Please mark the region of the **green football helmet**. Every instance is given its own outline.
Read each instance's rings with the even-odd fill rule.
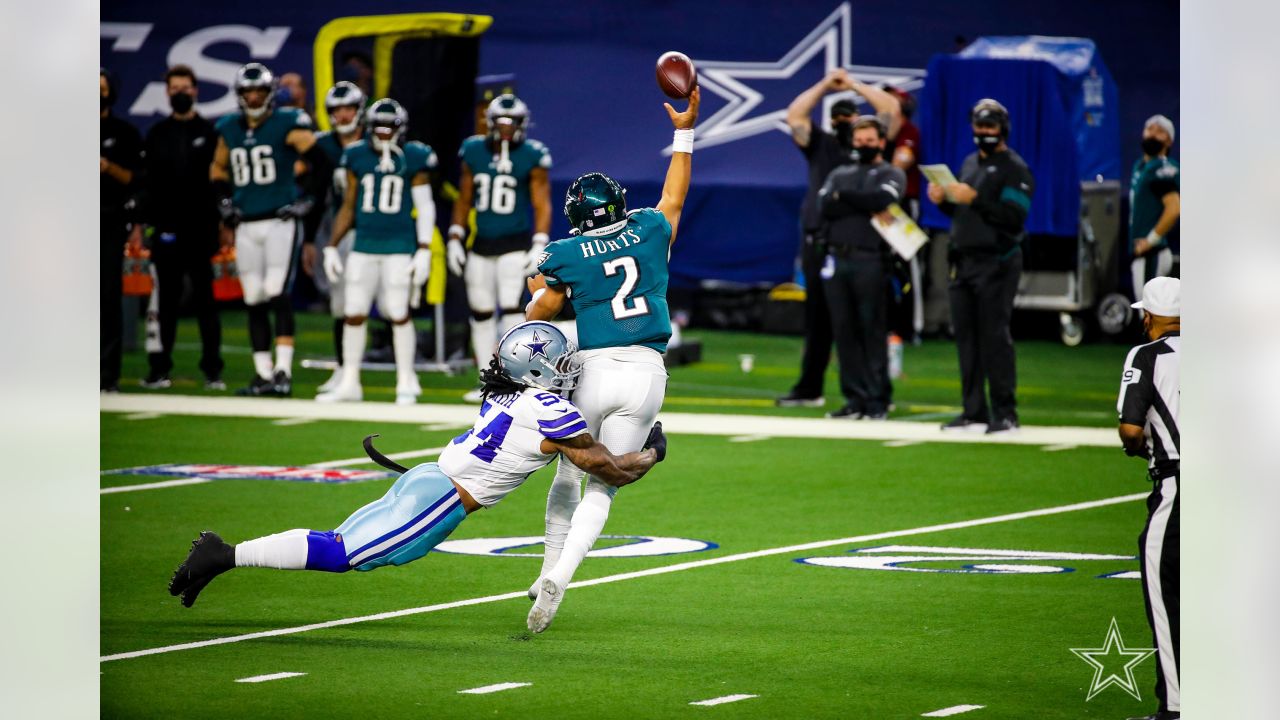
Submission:
[[[626,190],[616,181],[602,173],[589,173],[578,178],[572,183],[567,192],[564,207],[564,212],[572,227],[571,234],[582,234],[618,223],[626,218]]]

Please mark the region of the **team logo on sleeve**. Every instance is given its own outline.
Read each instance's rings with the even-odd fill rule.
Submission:
[[[548,260],[550,256],[549,252],[544,251],[539,254],[536,264],[539,267]]]

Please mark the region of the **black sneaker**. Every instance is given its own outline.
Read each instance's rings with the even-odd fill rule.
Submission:
[[[276,384],[271,380],[265,379],[255,374],[252,380],[248,386],[237,390],[235,395],[242,396],[251,396],[256,397],[276,395]]]
[[[864,412],[859,419],[873,421],[883,421],[888,419],[888,411],[882,411],[880,412]]]
[[[988,423],[980,421],[972,420],[961,415],[949,422],[941,426],[942,431],[955,431],[981,433],[987,431],[988,427]]]
[[[864,414],[861,410],[847,404],[835,411],[826,414],[826,418],[838,419],[856,420],[864,418]]]
[[[1016,432],[1021,427],[1015,418],[1004,418],[993,422],[986,430],[986,434],[1002,434]]]
[[[139,381],[140,386],[147,389],[163,389],[172,387],[172,381],[167,373],[150,372],[147,377]]]
[[[191,607],[204,587],[216,576],[233,568],[235,561],[234,546],[226,543],[215,532],[203,531],[192,543],[192,548],[184,562],[177,568],[169,584],[169,593],[174,596],[181,596],[182,605]]]
[[[283,370],[277,370],[274,375],[273,384],[276,396],[287,397],[291,396],[292,392],[291,376]]]
[[[775,399],[775,406],[780,407],[810,407],[814,408],[821,407],[825,404],[825,400],[823,396],[811,397],[806,397],[796,394],[795,391],[791,391],[786,394]]]

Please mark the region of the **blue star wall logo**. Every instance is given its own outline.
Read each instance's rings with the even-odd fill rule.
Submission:
[[[1090,700],[1107,687],[1115,685],[1136,699],[1141,700],[1133,673],[1135,667],[1156,652],[1153,648],[1125,648],[1115,619],[1113,616],[1102,648],[1070,648],[1071,652],[1094,668],[1094,675],[1086,700]]]
[[[530,354],[529,359],[530,361],[534,358],[540,355],[549,360],[549,357],[545,349],[548,344],[550,344],[551,340],[545,340],[540,337],[536,330],[533,332],[533,339],[523,346],[530,350]]]
[[[888,83],[905,91],[915,91],[924,85],[925,70],[852,64],[851,39],[852,17],[851,4],[841,4],[779,60],[771,62],[749,62],[694,59],[700,87],[724,100],[725,106],[698,124],[695,146],[701,148],[727,143],[771,131],[791,133],[785,121],[786,108],[794,97],[767,98],[749,84],[751,80],[785,80],[793,77],[820,54],[822,58],[822,73],[813,77],[813,83],[830,70],[843,67],[857,80],[873,85]],[[828,94],[823,100],[822,117],[827,117],[832,104],[845,97],[860,103],[864,100],[852,91]],[[669,156],[672,151],[669,145],[662,153]]]

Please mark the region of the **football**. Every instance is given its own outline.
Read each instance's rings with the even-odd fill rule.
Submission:
[[[665,53],[658,59],[656,69],[656,76],[659,87],[667,96],[673,99],[681,99],[689,97],[697,85],[697,79],[696,70],[693,63],[685,54],[675,51],[670,51]]]

